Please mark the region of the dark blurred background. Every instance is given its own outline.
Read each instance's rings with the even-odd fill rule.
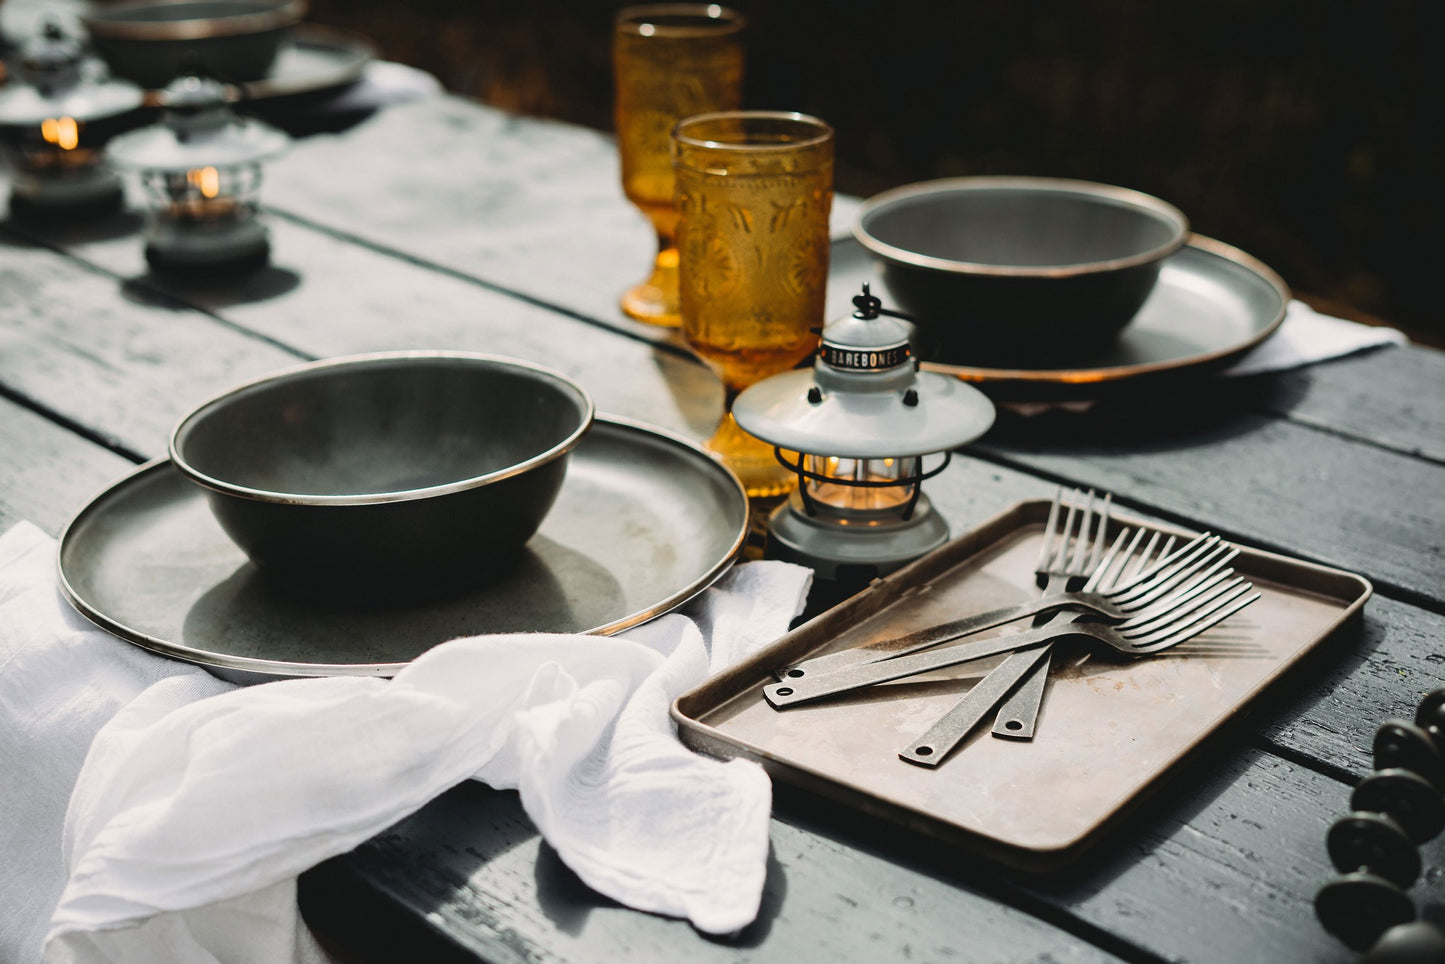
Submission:
[[[1437,308],[1445,201],[1445,4],[1438,0],[1194,0],[1088,0],[1024,3],[1008,0],[926,3],[915,0],[738,0],[730,5],[750,17],[747,107],[802,110],[823,117],[837,128],[837,189],[864,197],[889,186],[936,177],[988,173],[1077,177],[1132,187],[1160,196],[1184,210],[1196,230],[1242,248],[1274,267],[1296,291],[1316,295],[1341,314],[1379,316],[1436,345],[1445,344],[1445,313]],[[610,24],[622,2],[586,0],[312,0],[309,20],[359,31],[379,43],[384,57],[431,71],[450,90],[507,110],[611,129]]]

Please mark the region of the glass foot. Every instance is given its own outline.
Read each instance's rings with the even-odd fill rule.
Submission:
[[[657,254],[652,275],[646,280],[629,289],[621,298],[621,308],[628,316],[641,321],[661,326],[676,327],[680,325],[680,316],[677,267],[677,249],[665,248]]]
[[[729,411],[707,445],[708,450],[721,459],[737,474],[750,498],[755,499],[777,496],[790,492],[796,485],[796,475],[780,464],[775,457],[773,446],[741,430]]]

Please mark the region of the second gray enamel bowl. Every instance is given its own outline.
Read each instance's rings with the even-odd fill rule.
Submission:
[[[925,358],[961,363],[1062,360],[1107,345],[1136,313],[1155,286],[1162,261],[1187,243],[1188,221],[1180,211],[1160,199],[1128,189],[1082,181],[1027,177],[967,177],[911,184],[872,197],[861,207],[854,234],[880,263],[891,306],[914,316],[922,330],[919,347]]]

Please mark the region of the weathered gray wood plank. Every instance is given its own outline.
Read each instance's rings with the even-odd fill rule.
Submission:
[[[1010,878],[961,853],[798,793],[780,793],[767,892],[759,920],[732,942],[706,942],[681,923],[627,913],[585,890],[535,836],[514,797],[464,784],[331,867],[424,914],[442,934],[490,960],[587,961],[602,959],[772,961],[827,958],[841,960],[1072,960],[1093,954],[1041,920],[1061,921],[1069,932],[1105,934],[1133,960],[1343,962],[1357,958],[1325,933],[1312,915],[1313,894],[1335,873],[1323,851],[1326,828],[1348,810],[1348,788],[1264,753],[1218,753],[1208,747],[1072,871],[1047,878]],[[1411,894],[1426,902],[1445,897],[1439,858],[1426,851],[1426,874]],[[1034,920],[978,901],[990,897],[1044,911]],[[345,909],[329,906],[330,924],[347,933]]]
[[[1099,864],[1077,879],[1039,886],[1038,894],[1119,937],[1149,949],[1166,960],[1226,964],[1239,961],[1350,962],[1359,957],[1325,933],[1313,914],[1313,895],[1336,873],[1325,853],[1324,840],[1328,825],[1348,812],[1348,789],[1285,761],[1259,754],[1217,756],[1207,753],[1153,806],[1139,812],[1112,852],[1098,854]],[[1427,871],[1411,895],[1427,903],[1445,897],[1439,854],[1427,848],[1423,854]]]
[[[270,206],[314,223],[511,290],[648,339],[676,342],[675,333],[629,320],[618,308],[620,293],[646,275],[656,245],[650,224],[622,196],[616,146],[607,134],[541,119],[516,117],[461,98],[445,97],[389,109],[343,135],[307,139],[269,168],[265,197]],[[834,234],[847,233],[857,202],[844,196],[835,201]]]
[[[169,431],[178,417],[203,399],[253,375],[297,362],[298,356],[226,327],[200,313],[158,298],[143,304],[145,293],[123,288],[115,279],[0,231],[0,320],[0,378],[9,390],[90,429],[115,445],[151,457],[164,454]]]
[[[107,484],[130,470],[134,463],[65,429],[45,417],[0,396],[0,532],[26,519],[52,535],[58,535],[76,511]]]
[[[1258,393],[1252,404],[1260,410],[1278,413],[1294,421],[1372,441],[1381,446],[1445,462],[1445,353],[1427,347],[1411,345],[1370,351],[1299,370],[1248,379],[1248,390]]]
[[[685,922],[632,912],[590,892],[538,836],[514,795],[468,783],[453,789],[423,810],[339,861],[342,868],[403,905],[427,909],[430,924],[453,941],[489,961],[576,962],[619,960],[646,962],[803,961],[1104,961],[1117,959],[1066,932],[921,868],[899,865],[890,857],[797,827],[786,819],[773,822],[768,878],[759,919],[733,939],[704,939]],[[327,912],[330,932],[339,939],[367,922],[332,905],[320,909],[302,904],[315,917]]]
[[[1191,401],[1187,396],[1103,405],[1084,415],[1064,413],[1006,421],[977,450],[1010,464],[1114,492],[1118,497],[1200,525],[1248,544],[1285,551],[1368,575],[1378,584],[1416,599],[1437,599],[1445,572],[1445,492],[1438,464],[1282,420]]]
[[[1422,696],[1445,684],[1445,617],[1376,595],[1366,606],[1362,624],[1346,628],[1261,703],[1255,715],[1257,729],[1271,745],[1358,779],[1373,770],[1372,743],[1376,728],[1389,717],[1411,719]]]
[[[123,280],[133,298],[157,290],[307,356],[323,357],[382,350],[431,349],[479,351],[545,363],[581,381],[601,410],[634,417],[701,439],[711,433],[721,412],[722,392],[718,380],[688,356],[612,332],[496,292],[474,282],[413,264],[284,219],[271,219],[274,266],[253,276],[190,282],[149,275],[137,236],[98,229],[32,231],[36,236]]]

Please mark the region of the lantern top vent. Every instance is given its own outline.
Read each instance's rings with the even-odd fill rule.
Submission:
[[[226,87],[213,79],[187,75],[173,80],[160,95],[164,113],[162,123],[123,135],[112,142],[107,154],[116,166],[128,169],[178,173],[205,167],[232,167],[263,162],[283,153],[289,145],[291,139],[281,131],[256,120],[237,116],[228,102]]]
[[[0,89],[0,126],[24,127],[41,124],[49,119],[68,118],[81,123],[118,116],[141,106],[145,93],[134,84],[109,78],[100,62],[84,55],[81,45],[65,33],[56,21],[46,20],[37,35],[25,43],[15,64],[16,81]]]
[[[887,312],[865,286],[862,294],[854,299],[855,311],[824,327],[818,358],[812,369],[790,371],[764,380],[745,390],[733,404],[733,416],[745,431],[777,447],[806,453],[853,458],[879,458],[918,455],[951,450],[982,435],[994,423],[994,405],[978,390],[951,377],[916,370],[908,340],[908,329]]]

